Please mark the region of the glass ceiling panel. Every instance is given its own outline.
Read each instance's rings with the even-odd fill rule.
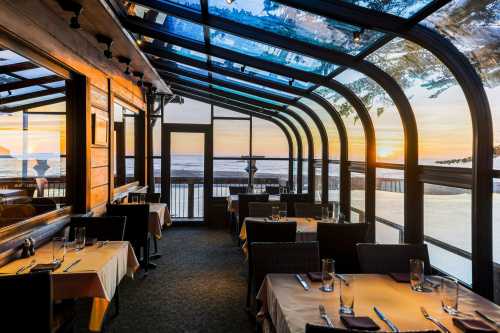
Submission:
[[[11,108],[17,107],[34,103],[41,102],[58,98],[63,97],[66,95],[60,93],[56,93],[51,95],[33,98],[29,99],[25,99],[21,101],[14,102],[1,105],[0,110],[3,110]]]
[[[57,88],[65,86],[65,81],[56,81],[58,82],[53,82],[44,84],[44,86],[46,86],[52,88]]]
[[[282,97],[292,98],[296,98],[297,96],[285,92],[270,88],[257,84],[241,80],[223,75],[218,74],[216,73],[212,73],[212,78],[235,84],[236,84],[249,88],[258,89],[278,95]]]
[[[267,80],[275,81],[275,82],[283,84],[289,84],[291,78],[280,75],[262,70],[253,67],[245,66],[243,72],[250,75]],[[227,60],[215,57],[211,57],[211,61],[212,65],[221,67],[235,71],[240,72],[242,71],[242,65],[237,63],[232,62]],[[307,89],[313,85],[311,83],[298,80],[294,80],[292,83],[292,86],[302,89]]]
[[[31,69],[19,71],[13,73],[15,74],[22,77],[26,79],[33,79],[48,76],[54,75],[55,74],[51,71],[45,68],[40,67],[38,68]]]
[[[341,0],[344,2],[351,3],[360,6],[378,11],[402,17],[407,18],[411,17],[421,9],[432,2],[433,0],[369,0]]]
[[[208,71],[192,66],[183,64],[168,60],[163,60],[163,63],[170,67],[171,68],[176,68],[192,73],[203,76],[208,77]]]
[[[185,48],[176,45],[170,44],[165,43],[165,48],[170,51],[179,55],[180,55],[191,58],[192,59],[206,62],[207,61],[207,57],[208,56],[203,53],[202,53]]]
[[[359,27],[340,22],[287,6],[271,0],[241,1],[236,1],[229,3],[225,0],[208,0],[208,7],[209,14],[221,16],[233,21],[265,30],[291,38],[354,55],[359,53],[383,35],[382,33],[370,30],[364,30],[363,37],[361,42],[353,42],[353,36],[354,32],[361,31]]]
[[[140,5],[135,5],[135,7],[129,10],[129,14],[142,18],[146,22],[159,24],[164,27],[167,32],[186,38],[193,39],[202,42],[204,41],[203,26],[195,23],[172,16],[168,16],[164,13],[159,12]]]
[[[30,86],[28,87],[16,89],[10,91],[10,95],[9,94],[7,91],[3,92],[0,92],[0,98],[4,98],[10,96],[16,96],[40,91],[44,90],[46,89],[40,86]]]
[[[200,1],[198,0],[170,0],[167,2],[172,2],[188,8],[195,9],[198,11],[202,10],[201,9]]]
[[[0,85],[1,85],[17,81],[19,81],[20,80],[16,78],[5,74],[0,74]]]
[[[14,64],[28,61],[27,59],[7,49],[5,49],[0,51],[0,66],[2,66]]]
[[[268,61],[321,75],[328,75],[338,67],[334,64],[330,63],[299,54],[247,39],[218,30],[210,28],[210,38],[211,44],[217,46],[258,58]]]

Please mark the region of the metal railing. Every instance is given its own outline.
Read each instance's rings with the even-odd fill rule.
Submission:
[[[29,177],[27,178],[21,177],[17,178],[6,178],[0,179],[0,189],[19,189],[24,191],[27,196],[32,197],[43,197],[48,198],[61,199],[66,196],[66,181],[65,177],[41,177],[47,180],[41,188],[37,188],[36,177]]]

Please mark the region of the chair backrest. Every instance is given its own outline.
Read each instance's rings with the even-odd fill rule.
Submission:
[[[335,271],[341,273],[358,273],[360,272],[356,246],[357,244],[366,242],[367,230],[368,225],[365,223],[347,223],[343,224],[333,223],[325,223],[319,222],[317,225],[317,239],[319,243],[320,253],[320,258],[331,258],[335,260]]]
[[[272,195],[275,195],[280,194],[280,187],[278,186],[270,186],[266,185],[265,188],[265,193]]]
[[[107,207],[107,216],[126,216],[126,223],[124,240],[134,242],[139,241],[146,242],[148,237],[149,215],[149,204],[109,204]]]
[[[305,333],[350,333],[354,332],[359,333],[365,333],[374,332],[372,331],[366,331],[358,330],[354,331],[343,328],[334,327],[320,326],[307,323],[305,329]],[[438,333],[441,331],[437,330],[422,330],[420,331],[410,331],[400,332],[403,333]],[[386,333],[388,332],[376,331],[379,333]]]
[[[295,203],[298,202],[314,202],[309,194],[302,194],[286,193],[282,193],[284,194],[280,194],[280,201],[282,202],[286,202],[287,204],[287,215],[291,217],[295,217],[296,216],[295,207]]]
[[[57,206],[55,201],[49,198],[38,197],[32,199],[31,203],[35,209],[37,215],[45,213],[51,211],[56,210]]]
[[[249,217],[270,217],[272,213],[272,208],[274,207],[278,207],[280,211],[281,210],[286,210],[286,203],[278,202],[250,202],[249,205]]]
[[[373,273],[377,274],[400,273],[409,273],[409,259],[420,259],[424,261],[425,274],[431,274],[431,268],[427,245],[423,244],[375,244],[363,243],[357,245],[357,251],[361,273]]]
[[[43,272],[14,275],[0,276],[0,293],[2,296],[2,302],[7,306],[2,306],[2,326],[6,328],[10,327],[12,331],[35,332],[49,333],[52,331],[53,311],[53,287],[51,274],[48,270]]]
[[[258,290],[267,274],[274,273],[297,273],[316,272],[320,270],[319,246],[317,242],[256,242],[249,244],[253,259],[253,276],[254,290]]]
[[[267,194],[253,194],[243,193],[238,195],[238,216],[240,227],[243,222],[245,218],[249,216],[249,203],[252,202],[268,202],[269,195]]]
[[[322,209],[326,206],[329,210],[329,215],[331,218],[333,209],[333,204],[329,203],[322,204],[318,203],[296,202],[294,206],[295,206],[295,217],[308,217],[312,218],[321,219],[322,215]]]
[[[111,241],[120,241],[124,240],[125,234],[127,216],[104,216],[102,217],[72,217],[70,225],[70,233],[69,235],[70,239],[74,239],[74,228],[82,226],[86,228],[86,238],[96,238],[102,241],[108,240]]]
[[[228,215],[228,202],[227,197],[211,197],[208,203],[208,215],[206,218],[209,226],[218,228],[227,227],[229,222]]]
[[[160,203],[161,195],[160,193],[146,193],[144,197],[145,201],[145,202],[150,203]]]
[[[247,193],[247,187],[245,186],[229,186],[229,191],[230,195],[237,195],[243,193]]]
[[[255,242],[295,242],[296,238],[296,234],[297,222],[281,222],[277,223],[247,220],[246,224],[247,242],[249,245]]]

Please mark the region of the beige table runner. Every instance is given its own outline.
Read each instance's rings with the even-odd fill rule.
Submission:
[[[296,241],[301,242],[309,241],[313,241],[317,240],[317,220],[310,218],[293,217],[289,217],[286,221],[293,221],[297,222]],[[247,255],[247,250],[248,246],[246,241],[247,237],[246,228],[246,222],[250,220],[253,221],[257,221],[275,223],[266,218],[247,217],[244,221],[241,228],[239,236],[243,243],[242,249],[245,255]]]
[[[170,213],[166,204],[164,203],[149,203],[150,208],[149,225],[149,232],[157,239],[161,239],[162,234],[162,230],[165,225],[171,225],[171,218]]]
[[[389,331],[387,325],[378,318],[373,310],[373,306],[378,307],[401,331],[438,329],[432,323],[424,319],[419,308],[423,305],[429,313],[437,318],[453,333],[462,333],[459,329],[453,325],[451,316],[447,315],[441,308],[439,295],[435,292],[429,293],[419,293],[412,291],[408,283],[398,283],[388,276],[384,275],[355,275],[355,303],[354,308],[356,315],[365,315],[370,317],[380,326],[382,331]],[[257,297],[263,304],[261,313],[268,313],[277,333],[304,333],[306,323],[325,325],[320,317],[318,307],[322,303],[335,326],[343,327],[339,319],[339,300],[338,281],[336,281],[335,291],[331,293],[325,293],[319,290],[320,283],[313,283],[306,278],[311,287],[309,291],[305,291],[292,274],[269,274],[263,283]],[[500,322],[500,307],[462,287],[460,291],[459,310],[465,313],[473,313],[477,308]]]
[[[131,277],[138,268],[139,264],[132,248],[128,242],[110,242],[100,248],[96,245],[87,247],[80,251],[69,249],[60,268],[53,273],[54,299],[94,298],[94,302],[89,327],[92,331],[99,331],[102,325],[102,321],[110,301],[113,297],[120,282],[126,274]],[[27,265],[34,259],[39,263],[48,263],[52,261],[52,243],[48,243],[37,250],[35,256],[28,258],[16,260],[0,268],[0,274],[10,273],[14,274],[21,267]],[[63,271],[77,259],[82,260],[68,272]]]

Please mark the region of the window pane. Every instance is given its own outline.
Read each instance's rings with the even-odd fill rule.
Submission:
[[[394,15],[400,16],[405,18],[409,18],[430,3],[434,0],[417,0],[419,1],[412,0],[390,1],[366,0],[341,0],[343,1],[374,10]]]
[[[211,44],[250,56],[261,58],[275,63],[292,67],[296,69],[311,72],[322,75],[327,75],[337,68],[339,67],[333,64],[303,55],[247,39],[218,30],[210,28],[210,38]]]
[[[432,239],[438,240],[458,249],[466,251],[470,253],[471,249],[471,191],[467,189],[456,188],[439,185],[424,184],[424,233],[427,242],[435,245],[430,248],[432,263],[436,267],[445,271],[468,283],[471,283],[470,272],[470,265],[463,266],[463,259],[456,255],[451,255],[451,252],[443,249],[439,249]]]
[[[375,212],[378,223],[376,225],[376,238],[381,240],[385,243],[392,241],[399,244],[399,230],[389,225],[396,224],[402,227],[404,224],[404,171],[402,170],[377,168],[376,173],[376,210]]]
[[[211,108],[210,104],[205,103],[194,100],[188,98],[184,98],[184,103],[181,104],[177,103],[170,103],[165,106],[164,123],[177,123],[200,124],[207,124],[211,123]]]
[[[334,205],[338,205],[339,204],[340,194],[340,171],[339,162],[332,162],[332,160],[329,164],[329,194],[328,199],[329,201],[334,203]]]
[[[471,167],[470,160],[472,153],[472,125],[467,102],[463,93],[450,71],[435,57],[429,52],[417,45],[405,40],[397,38],[381,49],[370,55],[368,59],[387,72],[391,74],[403,89],[410,101],[417,123],[419,138],[419,164],[437,164],[443,166]]]
[[[362,51],[384,34],[371,30],[364,30],[361,42],[357,43],[353,41],[353,33],[361,30],[359,27],[340,22],[287,6],[271,0],[249,1],[236,1],[230,4],[225,0],[210,0],[208,9],[210,14],[224,17],[230,20],[255,27],[288,37],[320,46],[355,55]]]
[[[254,117],[252,118],[253,138],[253,156],[276,157],[282,157],[287,158],[289,151],[288,142],[282,130],[275,124],[265,120]]]
[[[214,117],[222,117],[241,118],[251,118],[246,114],[245,114],[233,111],[214,105],[213,107],[214,109]]]
[[[213,163],[214,175],[214,181],[213,196],[223,196],[227,197],[229,194],[229,186],[235,186],[248,187],[248,174],[245,169],[246,169],[249,163],[245,160],[238,159],[224,160],[218,160],[214,159]]]
[[[350,222],[355,223],[359,223],[364,222],[365,202],[365,175],[361,173],[351,172],[351,217]]]
[[[322,158],[322,143],[318,127],[312,119],[306,112],[301,109],[290,105],[287,109],[292,111],[296,114],[303,119],[310,131],[313,139],[314,158]]]
[[[257,171],[255,175],[255,187],[258,192],[265,192],[265,187],[270,186],[277,187],[286,185],[288,181],[288,161],[282,160],[257,160],[256,163]]]
[[[250,141],[250,125],[248,120],[214,120],[213,128],[214,144],[214,156],[231,156],[236,157],[247,156],[249,155]]]

